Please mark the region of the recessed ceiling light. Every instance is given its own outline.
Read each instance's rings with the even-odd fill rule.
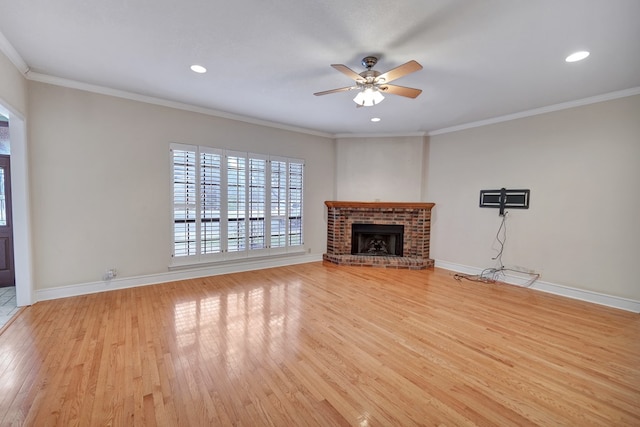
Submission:
[[[200,65],[193,65],[189,68],[193,71],[197,73],[206,73],[207,69],[204,67]]]
[[[370,119],[372,123],[373,122],[377,122],[381,121],[381,119],[377,117],[372,118]]]
[[[590,52],[586,51],[578,51],[566,57],[565,61],[568,62],[576,62],[582,60],[586,58],[590,55]]]

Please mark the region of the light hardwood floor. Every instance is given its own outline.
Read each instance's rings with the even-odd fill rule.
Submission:
[[[123,425],[199,426],[203,425],[286,426],[536,425],[607,426],[640,426],[640,315],[558,297],[510,285],[458,282],[445,270],[416,271],[334,266],[321,262],[177,282],[38,303],[21,311],[0,336],[0,425],[60,426]]]

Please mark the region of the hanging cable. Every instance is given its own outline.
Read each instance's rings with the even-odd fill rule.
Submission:
[[[479,274],[474,274],[476,275],[458,273],[453,276],[456,280],[461,281],[464,279],[477,282],[488,283],[494,283],[502,277],[506,276],[505,272],[512,272],[529,275],[530,279],[523,287],[531,287],[536,280],[540,277],[540,274],[528,271],[524,271],[513,268],[507,268],[503,265],[502,258],[506,244],[507,236],[506,218],[507,218],[509,212],[505,211],[502,220],[495,237],[496,240],[499,244],[498,254],[490,259],[497,261],[499,266],[495,268],[486,268]]]
[[[502,256],[506,242],[507,234],[506,223],[506,219],[508,215],[506,211],[502,217],[502,220],[499,228],[496,234],[496,241],[500,244],[500,248],[498,254],[491,260],[498,260],[499,266],[499,270],[504,268],[502,261]],[[503,236],[501,240],[500,236],[501,231],[503,232]]]
[[[458,273],[453,276],[455,280],[461,281],[464,279],[477,282],[488,283],[495,283],[497,275],[500,273],[501,269],[492,268],[488,268],[483,270],[480,274],[475,275]]]

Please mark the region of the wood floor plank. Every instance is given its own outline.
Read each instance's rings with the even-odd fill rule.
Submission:
[[[24,309],[0,336],[0,425],[53,426],[135,425],[142,426],[227,425],[231,426],[334,425],[507,425],[640,426],[640,315],[508,285],[455,281],[451,272],[437,269],[419,271],[337,266],[318,262],[306,264],[195,279],[43,302]]]

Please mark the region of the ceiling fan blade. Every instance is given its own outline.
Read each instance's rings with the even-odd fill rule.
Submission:
[[[356,81],[364,81],[364,78],[359,74],[352,70],[346,66],[341,64],[331,64],[332,67],[346,75],[348,77]]]
[[[356,86],[352,86],[350,87],[346,87],[335,89],[325,91],[314,93],[314,95],[319,96],[334,93],[352,90],[359,88]]]
[[[421,70],[423,67],[416,61],[413,60],[406,63],[384,73],[378,76],[376,79],[377,82],[388,83],[394,80],[416,71]]]
[[[379,90],[385,93],[389,93],[402,96],[411,98],[415,98],[421,94],[422,90],[413,88],[406,87],[395,85],[388,85],[387,84],[379,86]]]

